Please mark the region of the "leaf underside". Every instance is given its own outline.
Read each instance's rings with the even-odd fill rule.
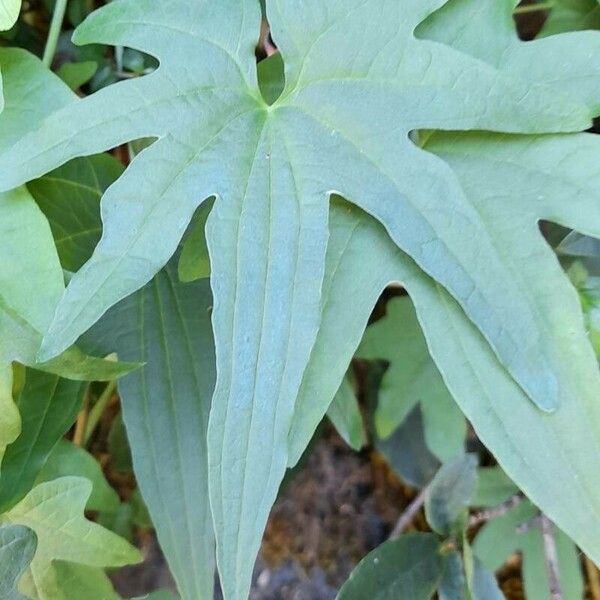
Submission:
[[[209,488],[217,542],[217,557],[226,599],[245,597],[265,522],[284,472],[303,444],[294,438],[306,388],[315,385],[314,413],[322,416],[342,379],[312,380],[313,361],[331,327],[324,320],[335,290],[327,280],[326,267],[341,249],[332,241],[337,225],[328,223],[332,190],[361,207],[383,225],[368,256],[382,243],[388,256],[403,251],[412,259],[413,297],[430,349],[451,392],[519,484],[555,512],[553,516],[590,551],[595,545],[579,518],[555,505],[542,488],[550,467],[530,469],[539,457],[534,447],[523,465],[505,431],[505,398],[489,398],[488,416],[501,413],[496,433],[474,415],[486,401],[472,407],[463,388],[482,383],[453,381],[438,334],[453,323],[490,365],[489,378],[500,377],[519,413],[559,436],[564,413],[590,403],[599,386],[572,291],[566,288],[535,225],[545,217],[595,235],[600,224],[598,208],[579,190],[577,210],[530,191],[528,205],[516,214],[525,232],[520,240],[506,240],[509,216],[497,219],[498,202],[474,181],[468,154],[481,143],[476,134],[466,140],[463,155],[456,157],[453,134],[435,135],[423,150],[408,137],[415,130],[482,130],[520,134],[556,133],[586,130],[599,108],[588,81],[590,56],[599,52],[600,40],[593,32],[552,37],[530,46],[511,39],[485,48],[472,46],[479,22],[461,40],[442,36],[430,21],[414,32],[445,1],[383,1],[375,9],[365,0],[338,2],[278,0],[267,3],[267,14],[285,66],[285,88],[273,105],[265,103],[258,88],[254,51],[262,13],[256,0],[186,1],[120,0],[96,12],[75,32],[76,43],[109,43],[137,48],[157,56],[162,66],[149,76],[119,83],[79,101],[69,97],[31,133],[0,148],[0,189],[9,190],[69,161],[148,136],[158,141],[141,153],[102,199],[103,235],[90,260],[74,276],[46,330],[40,360],[59,355],[112,306],[150,281],[172,256],[197,207],[207,198],[217,197],[206,228],[211,267],[217,375],[208,430]],[[581,424],[583,435],[557,458],[557,464],[581,470],[580,445],[598,450],[597,416],[593,407],[589,422]],[[483,142],[501,151],[521,142],[531,149],[534,164],[544,140],[494,137]],[[347,309],[363,327],[374,301],[371,290]],[[362,332],[353,325],[342,332],[346,368]],[[587,490],[590,476],[582,474],[570,493],[588,492],[588,512],[597,511],[597,489]],[[526,276],[515,277],[518,250],[536,252]],[[536,267],[558,282],[556,293],[541,299],[533,292],[547,287]],[[473,2],[448,2],[445,20],[450,22]],[[565,300],[570,328],[557,322],[556,306]],[[434,326],[430,303],[450,316]],[[567,93],[552,86],[568,80],[579,83]],[[552,435],[543,441],[556,454],[558,445]],[[569,62],[547,57],[572,56]],[[543,416],[534,405],[555,415]]]

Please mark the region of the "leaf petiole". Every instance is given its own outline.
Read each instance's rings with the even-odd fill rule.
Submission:
[[[51,68],[55,54],[66,11],[68,0],[56,0],[55,6],[43,56],[43,62],[46,67]]]

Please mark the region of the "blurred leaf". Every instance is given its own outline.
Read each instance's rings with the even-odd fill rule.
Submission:
[[[427,520],[432,529],[441,535],[456,533],[464,527],[468,513],[468,508],[474,493],[476,484],[478,459],[475,455],[467,454],[442,465],[429,487],[425,504],[425,512]]]
[[[75,564],[62,561],[54,561],[52,567],[44,581],[43,594],[39,600],[121,600],[120,596],[115,592],[111,582],[102,569],[79,564]]]
[[[445,556],[444,561],[444,569],[443,576],[438,589],[439,600],[466,600],[467,587],[464,571],[463,560],[459,552],[453,551]]]
[[[134,600],[178,600],[175,596],[170,593],[166,591],[157,591],[145,596]]]
[[[132,472],[133,466],[130,448],[122,413],[120,411],[112,422],[108,437],[108,443],[111,465],[112,468],[119,472]]]
[[[92,484],[92,492],[86,506],[86,510],[112,512],[117,511],[120,505],[119,497],[115,490],[109,485],[97,460],[85,450],[66,440],[61,440],[53,449],[36,480],[37,484],[68,476],[76,476],[88,479]]]
[[[501,504],[517,493],[519,489],[498,465],[494,467],[482,468],[478,468],[476,489],[471,505],[481,507],[493,507]]]
[[[386,542],[374,550],[361,561],[351,574],[349,579],[340,590],[336,600],[363,600],[367,598],[375,600],[396,600],[401,599],[420,600],[429,600],[433,595],[442,577],[444,566],[439,539],[434,534],[407,534],[393,541]]]
[[[0,599],[5,600],[27,600],[17,590],[19,580],[30,564],[36,551],[37,541],[35,533],[26,527],[17,525],[0,526]]]
[[[77,90],[91,79],[98,69],[98,64],[93,61],[86,61],[84,62],[67,62],[62,64],[56,72],[56,73],[73,91]]]
[[[540,33],[540,37],[544,37],[570,31],[574,31],[594,29],[600,29],[600,7],[597,0],[554,0],[552,9]]]
[[[417,404],[421,404],[426,441],[432,452],[443,461],[463,454],[466,429],[465,419],[449,393],[430,355],[410,298],[405,296],[391,299],[386,306],[387,315],[368,328],[356,353],[357,358],[386,360],[390,365],[384,375],[379,393],[379,400],[375,414],[375,424],[379,437],[384,439],[390,436]]]
[[[47,218],[50,225],[62,267],[68,271],[75,272],[89,259],[101,235],[102,227],[100,216],[100,199],[105,190],[123,173],[124,167],[119,161],[106,153],[83,158],[75,159],[42,177],[29,183],[28,189]]]
[[[523,575],[526,600],[548,600],[549,596],[548,574],[544,556],[544,545],[541,531],[538,527],[534,527],[523,533],[518,533],[517,528],[538,515],[539,511],[525,499],[521,504],[504,515],[489,522],[479,531],[473,546],[475,554],[489,570],[498,570],[514,552],[521,552],[523,556]],[[556,528],[556,540],[559,563],[559,579],[565,598],[583,598],[583,581],[578,551],[572,541],[560,530]]]
[[[417,406],[391,436],[385,440],[375,437],[375,445],[377,449],[384,457],[394,472],[403,480],[410,485],[419,488],[425,487],[433,478],[440,465],[439,461],[429,450],[425,442],[421,413]]]
[[[91,567],[117,567],[139,562],[141,558],[138,552],[126,542],[110,532],[97,525],[86,520],[83,515],[86,503],[92,491],[92,484],[84,478],[67,477],[38,485],[17,505],[7,512],[0,516],[0,523],[25,525],[36,533],[38,540],[37,551],[22,583],[22,593],[43,600],[54,600],[58,573],[56,569],[55,561],[67,561]]]
[[[481,562],[473,553],[470,545],[465,535],[463,539],[463,550],[464,564],[467,586],[472,600],[504,600],[504,596],[499,587],[494,574],[484,567]]]
[[[327,414],[337,431],[348,445],[356,451],[359,451],[367,442],[363,419],[358,402],[352,378],[350,371],[344,379],[329,408]]]

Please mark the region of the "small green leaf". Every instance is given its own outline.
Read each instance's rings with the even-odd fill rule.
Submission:
[[[37,541],[35,533],[26,527],[18,525],[0,526],[0,599],[5,600],[25,600],[27,599],[16,590],[21,577],[30,564],[36,551]]]
[[[351,574],[349,579],[344,585],[337,596],[337,600],[363,600],[368,597],[377,600],[397,600],[403,598],[414,600],[429,600],[433,595],[443,574],[444,563],[440,550],[440,541],[434,534],[407,534],[393,541],[386,542],[377,548],[364,558]]]
[[[114,512],[119,509],[120,502],[118,494],[107,482],[101,467],[96,459],[84,449],[77,446],[66,440],[61,440],[54,448],[50,454],[44,466],[38,475],[36,482],[38,484],[67,476],[75,476],[88,479],[92,484],[92,492],[86,506],[86,510],[109,512]]]
[[[18,504],[9,511],[0,516],[0,523],[24,525],[36,533],[38,540],[37,550],[24,580],[22,590],[26,594],[42,600],[53,600],[49,593],[56,584],[57,578],[54,562],[58,560],[70,562],[91,567],[117,567],[139,562],[141,558],[138,551],[117,536],[84,518],[84,509],[92,490],[92,484],[84,478],[68,477],[38,485]]]
[[[430,448],[441,461],[449,460],[463,453],[466,430],[465,419],[452,398],[429,352],[412,303],[407,296],[391,299],[386,306],[386,316],[368,328],[356,353],[357,358],[386,360],[389,366],[382,380],[375,417],[375,423],[378,435],[384,439],[390,435],[414,408],[420,402],[426,439]]]
[[[477,468],[478,460],[476,456],[468,454],[444,464],[434,478],[429,488],[425,504],[425,511],[427,520],[432,529],[441,535],[446,535],[457,532],[464,526],[469,506],[475,490],[477,475]]]
[[[389,438],[382,440],[376,437],[375,446],[382,454],[396,474],[408,484],[418,488],[425,487],[433,478],[440,465],[439,461],[429,450],[425,442],[421,412],[418,407],[409,414],[404,421]]]
[[[115,592],[111,582],[102,569],[60,561],[54,561],[50,570],[44,580],[43,589],[39,600],[121,600],[120,596]]]
[[[498,506],[520,491],[518,488],[499,466],[483,468],[478,469],[476,490],[472,502],[473,506],[489,507]]]
[[[207,220],[213,205],[213,202],[206,202],[197,211],[190,225],[189,232],[184,241],[180,257],[178,270],[179,278],[182,282],[191,282],[200,279],[206,278],[210,276],[210,261],[205,232]]]
[[[98,64],[94,61],[76,62],[63,63],[55,73],[73,90],[77,90],[94,76],[98,68]]]
[[[438,589],[439,600],[466,600],[467,583],[466,582],[462,557],[460,553],[456,551],[452,551],[444,557],[444,569],[443,576]]]
[[[330,406],[327,414],[338,432],[350,447],[356,451],[360,450],[366,443],[367,439],[362,416],[351,377],[349,373],[344,379]]]
[[[493,573],[484,567],[478,557],[474,555],[465,534],[463,537],[463,550],[464,564],[467,586],[472,600],[504,600],[504,596],[499,587],[496,579]]]

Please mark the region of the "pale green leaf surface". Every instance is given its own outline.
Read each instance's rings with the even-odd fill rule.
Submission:
[[[509,375],[464,313],[443,289],[422,274],[415,265],[382,236],[380,226],[359,211],[337,207],[332,214],[332,243],[338,235],[346,240],[338,262],[343,273],[348,268],[347,278],[338,278],[339,269],[329,274],[325,281],[336,277],[337,285],[326,295],[327,303],[323,314],[322,331],[344,331],[344,335],[319,337],[313,352],[315,359],[308,370],[305,383],[317,373],[323,378],[323,395],[300,395],[290,439],[291,455],[299,456],[325,412],[342,379],[378,294],[390,282],[402,282],[411,293],[432,354],[452,394],[486,446],[492,451],[509,477],[595,560],[600,563],[600,491],[596,474],[600,468],[600,430],[597,424],[600,408],[594,396],[588,399],[571,393],[570,384],[562,387],[560,408],[551,415],[542,413],[530,403],[524,402],[524,393]],[[327,310],[338,305],[350,296],[354,300],[346,304],[346,311]],[[586,341],[580,351],[588,365],[591,351]],[[326,356],[336,356],[327,369],[318,366]],[[356,287],[357,273],[361,273],[362,289]],[[593,381],[598,374],[587,372],[586,377]]]
[[[103,196],[104,233],[91,259],[72,280],[47,335],[42,354],[46,359],[67,347],[114,303],[148,282],[173,253],[197,206],[207,197],[218,196],[207,227],[211,258],[218,373],[209,433],[211,494],[225,597],[244,596],[249,585],[251,562],[288,459],[286,439],[293,415],[295,400],[317,334],[327,239],[327,196],[335,189],[380,219],[393,238],[422,268],[443,283],[458,300],[532,399],[549,410],[557,406],[551,359],[540,345],[533,354],[523,352],[536,319],[454,176],[443,162],[413,146],[407,134],[416,128],[483,129],[516,132],[576,131],[589,126],[590,110],[579,101],[536,86],[437,43],[414,38],[413,31],[444,0],[385,2],[375,11],[362,0],[334,4],[324,11],[322,0],[271,2],[266,8],[286,65],[286,88],[280,100],[268,108],[258,93],[254,48],[259,33],[260,9],[256,0],[209,2],[122,0],[95,12],[77,31],[75,41],[111,43],[139,48],[158,57],[162,66],[151,75],[111,86],[50,115],[40,127],[0,155],[0,189],[10,188],[42,174],[76,156],[92,154],[141,137],[161,138],[134,159],[126,174]]]
[[[0,475],[0,513],[20,500],[29,492],[52,450],[63,435],[69,430],[73,423],[81,405],[85,388],[83,384],[62,379],[55,375],[44,373],[29,369],[27,373],[24,388],[15,400],[22,419],[21,435],[7,448]]]
[[[11,29],[17,20],[18,18],[21,6],[21,0],[0,0],[0,31]]]
[[[97,460],[85,450],[66,440],[60,440],[49,455],[47,460],[36,479],[37,484],[68,476],[74,476],[86,478],[92,483],[92,492],[86,506],[87,510],[102,512],[115,512],[119,507],[120,502],[119,497],[115,490],[108,484],[101,467]]]
[[[54,570],[53,561],[65,561],[93,567],[117,567],[141,561],[138,551],[116,535],[89,521],[84,518],[84,509],[92,490],[92,484],[84,478],[67,477],[38,485],[18,504],[9,511],[0,516],[0,523],[23,525],[30,528],[36,533],[38,540],[36,553],[22,584],[22,592],[38,600],[53,600],[46,595],[47,588],[51,588],[56,577]]]
[[[368,597],[377,600],[396,600],[402,598],[414,600],[430,600],[442,576],[444,564],[440,550],[440,541],[435,534],[407,534],[395,540],[386,542],[367,555],[354,570],[338,594],[335,600],[363,600]]]
[[[460,138],[450,135],[436,134],[427,142],[427,148],[445,159],[458,175],[467,195],[477,210],[515,283],[522,291],[521,295],[528,300],[537,322],[523,351],[532,354],[542,345],[553,364],[552,369],[560,399],[570,396],[584,407],[595,402],[600,395],[600,374],[584,328],[578,296],[539,231],[538,220],[545,219],[600,238],[600,203],[598,197],[600,186],[600,140],[598,136],[586,134],[557,137],[507,137],[464,134]],[[600,422],[591,417],[592,423],[600,434]]]
[[[120,365],[85,356],[75,348],[70,349],[58,358],[46,364],[38,364],[37,356],[43,335],[51,321],[56,307],[64,291],[63,274],[48,222],[26,189],[22,187],[0,194],[0,254],[3,258],[0,265],[0,364],[6,365],[13,361],[77,379],[112,379],[132,370],[135,365]],[[38,59],[20,49],[0,49],[0,64],[3,69],[5,87],[6,107],[0,118],[0,150],[4,150],[41,122],[48,113],[71,102],[76,96],[44,67]]]
[[[367,440],[362,416],[356,395],[354,384],[349,373],[344,379],[329,408],[327,414],[337,431],[351,448],[358,451],[366,444]]]
[[[17,525],[0,526],[0,597],[4,600],[27,600],[17,590],[19,580],[33,559],[36,549],[37,542],[35,533],[26,527]]]
[[[553,36],[525,43],[519,39],[513,18],[513,10],[520,0],[450,0],[445,6],[422,25],[418,32],[419,36],[444,43],[493,65],[501,72],[528,83],[531,89],[571,98],[588,106],[590,118],[600,114],[600,99],[597,82],[600,75],[600,32],[582,31]]]
[[[387,360],[389,366],[382,380],[375,417],[375,423],[379,437],[388,438],[415,406],[420,402],[427,442],[432,451],[442,460],[448,460],[462,453],[466,434],[466,424],[463,416],[450,395],[430,355],[413,306],[408,297],[394,298],[388,303],[386,316],[368,328],[356,353],[357,358]]]
[[[210,325],[211,295],[207,280],[185,285],[178,282],[176,266],[171,265],[144,288],[115,307],[92,331],[89,337],[90,347],[106,352],[117,351],[123,358],[144,361],[146,366],[118,382],[125,422],[132,452],[136,477],[158,534],[159,539],[184,600],[212,600],[214,573],[214,536],[208,496],[208,469],[206,435],[211,395],[213,391],[215,375],[213,340]]]

